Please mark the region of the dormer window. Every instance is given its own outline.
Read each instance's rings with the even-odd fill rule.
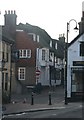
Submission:
[[[50,41],[50,47],[52,47],[52,41]]]
[[[81,42],[80,45],[80,56],[84,56],[84,42]]]
[[[39,35],[37,35],[37,42],[39,42]]]
[[[36,41],[36,35],[33,33],[28,33],[28,35],[30,38],[31,39],[34,41]]]
[[[53,62],[54,60],[54,53],[50,52],[50,61]]]
[[[55,44],[55,48],[57,51],[57,41]]]
[[[57,57],[55,55],[55,63],[57,63]]]

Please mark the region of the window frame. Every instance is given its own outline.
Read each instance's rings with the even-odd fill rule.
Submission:
[[[19,52],[19,58],[31,58],[31,50],[29,49],[20,49]]]
[[[44,49],[42,49],[42,61],[45,61],[46,59],[46,50]]]
[[[18,70],[18,80],[25,80],[26,70],[26,68],[24,67],[19,67]],[[21,74],[23,74],[21,72],[22,68],[24,70],[23,75],[24,73],[24,77],[22,79],[21,76],[22,78]]]
[[[52,44],[53,44],[51,39],[50,42],[50,46],[52,49]]]
[[[84,58],[84,52],[83,54],[84,49],[83,45],[84,47],[84,42],[81,42],[80,45],[80,56],[83,56]]]

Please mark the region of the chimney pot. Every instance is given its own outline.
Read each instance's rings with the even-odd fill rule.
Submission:
[[[7,14],[7,11],[5,9],[5,14]]]
[[[10,14],[10,10],[8,10],[8,14]]]
[[[14,14],[16,14],[16,11],[14,9]]]
[[[13,11],[11,9],[11,14],[13,14]]]

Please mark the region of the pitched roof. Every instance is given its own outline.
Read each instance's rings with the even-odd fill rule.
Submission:
[[[6,27],[2,26],[2,40],[11,44],[13,44],[15,41],[13,38],[5,28]]]
[[[20,29],[26,31],[24,32],[35,33],[37,35],[39,35],[40,39],[40,44],[41,46],[49,48],[50,50],[54,52],[57,57],[63,58],[64,56],[64,44],[59,41],[60,40],[52,39],[47,32],[43,29],[37,26],[32,25],[28,23],[25,24],[19,23],[19,26],[18,24],[16,29]],[[51,49],[50,44],[50,40],[54,41],[53,42],[53,46]],[[56,41],[58,45],[56,46],[58,46],[56,51],[55,46],[55,45]]]
[[[78,40],[78,38],[80,38],[84,33],[79,34],[77,37],[76,37],[70,42],[68,47],[70,47],[74,42]]]

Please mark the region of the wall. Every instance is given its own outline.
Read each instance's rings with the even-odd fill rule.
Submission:
[[[84,41],[84,33],[83,36],[80,37],[68,48],[68,63],[67,64],[69,65],[67,66],[67,91],[68,91],[68,97],[70,97],[71,96],[71,67],[73,67],[73,61],[83,61],[84,58],[80,56],[80,41]],[[76,67],[80,67],[80,66],[76,66]],[[81,66],[81,67],[83,67]]]

